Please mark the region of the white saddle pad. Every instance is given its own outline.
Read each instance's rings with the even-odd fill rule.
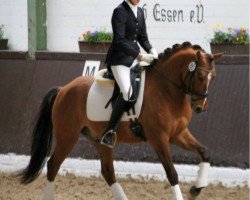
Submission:
[[[113,86],[112,88],[108,88],[101,85],[95,82],[92,85],[88,94],[87,101],[87,116],[89,120],[94,121],[109,121],[111,116],[112,108],[111,103],[105,110],[105,106],[110,99],[113,93]],[[131,118],[139,117],[143,100],[144,87],[145,83],[145,71],[143,71],[141,77],[141,85],[139,94],[138,99],[135,105],[135,107],[136,115],[132,115],[132,111],[129,112],[132,116],[128,117],[127,113],[124,113],[123,117],[122,117],[121,121],[127,121]]]

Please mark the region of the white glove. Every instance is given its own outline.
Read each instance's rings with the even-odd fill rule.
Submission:
[[[151,54],[141,54],[141,59],[139,60],[146,62],[150,64],[153,62],[154,58],[155,57]]]
[[[158,54],[155,48],[151,48],[153,49],[150,49],[150,55],[151,53],[154,57],[154,59],[158,59]]]

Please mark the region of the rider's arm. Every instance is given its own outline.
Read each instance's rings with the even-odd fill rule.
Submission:
[[[141,30],[139,35],[138,36],[138,41],[139,43],[147,53],[150,53],[150,51],[152,48],[152,46],[149,41],[148,38],[146,26],[143,10],[138,8],[140,13],[141,13],[142,19],[143,17],[142,21],[143,25],[142,23],[142,30]]]

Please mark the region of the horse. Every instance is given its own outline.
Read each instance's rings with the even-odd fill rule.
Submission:
[[[170,151],[170,143],[177,145],[187,150],[195,152],[200,156],[201,160],[199,167],[198,176],[195,185],[191,187],[189,194],[191,199],[195,199],[200,193],[202,189],[207,186],[207,181],[210,157],[208,149],[197,141],[188,128],[192,116],[192,112],[200,113],[206,111],[208,106],[208,89],[216,75],[216,71],[214,61],[222,56],[222,53],[210,54],[206,53],[199,45],[193,45],[187,41],[183,43],[174,45],[172,48],[167,48],[163,53],[159,54],[159,58],[152,64],[146,68],[145,87],[140,115],[138,119],[142,125],[147,139],[147,143],[153,148],[164,168],[172,189],[172,195],[174,200],[182,200],[183,198],[179,185],[178,176],[173,163]],[[113,163],[114,159],[114,150],[97,142],[101,138],[107,123],[103,121],[99,122],[89,120],[86,114],[86,103],[89,90],[94,81],[93,77],[83,76],[75,79],[64,86],[52,88],[45,96],[41,105],[36,124],[33,131],[33,135],[31,151],[31,157],[28,166],[21,172],[21,184],[27,184],[35,180],[39,175],[46,162],[46,157],[48,157],[52,148],[52,143],[53,135],[56,140],[54,149],[47,163],[47,184],[45,188],[44,199],[49,200],[54,199],[54,180],[62,163],[71,151],[82,133],[93,145],[97,151],[100,157],[101,167],[101,173],[110,188],[113,195],[116,200],[126,200],[127,196],[120,185],[116,180]],[[144,142],[144,140],[131,134],[129,127],[129,122],[120,122],[117,131],[117,142],[124,143],[133,143]]]

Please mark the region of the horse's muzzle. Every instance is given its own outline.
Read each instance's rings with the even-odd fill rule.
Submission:
[[[198,106],[194,108],[194,110],[196,113],[200,113],[204,111],[203,110],[201,107]]]
[[[206,111],[207,109],[207,107],[206,106],[202,107],[204,106],[198,104],[194,102],[191,103],[192,108],[194,111],[194,112],[198,114]]]

